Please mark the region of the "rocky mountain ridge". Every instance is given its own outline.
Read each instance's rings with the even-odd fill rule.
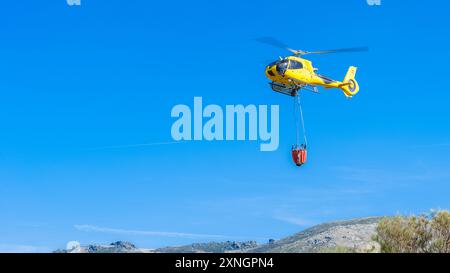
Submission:
[[[331,222],[312,227],[288,237],[278,240],[271,240],[267,243],[263,244],[259,244],[255,241],[236,242],[236,241],[199,243],[183,246],[166,247],[154,249],[138,248],[132,243],[120,241],[107,245],[90,245],[84,246],[76,245],[66,250],[58,250],[54,252],[63,253],[224,253],[228,252],[255,253],[294,253],[329,252],[379,252],[379,245],[372,240],[377,224],[382,217],[369,217],[343,221]]]

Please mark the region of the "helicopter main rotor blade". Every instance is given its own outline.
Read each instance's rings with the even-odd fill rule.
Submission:
[[[367,47],[344,48],[340,49],[328,50],[310,51],[296,50],[289,47],[284,43],[277,39],[272,37],[263,37],[259,38],[254,39],[259,42],[273,46],[278,48],[285,49],[291,52],[295,55],[299,55],[318,54],[343,53],[352,52],[365,52],[369,50],[369,48]]]
[[[310,54],[324,54],[337,53],[356,52],[365,52],[369,50],[369,48],[367,47],[356,47],[354,48],[346,48],[330,50],[311,51],[310,52],[308,51],[304,53],[303,54],[303,55]]]
[[[279,40],[272,37],[262,37],[254,39],[255,40],[262,43],[274,46],[275,47],[287,50],[291,52],[296,55],[300,53],[299,50],[295,50],[290,48],[284,43]],[[303,52],[302,50],[301,52]]]
[[[277,39],[270,37],[261,37],[259,38],[253,39],[259,42],[274,46],[279,48],[284,49],[288,48],[288,46],[284,43],[280,41]]]

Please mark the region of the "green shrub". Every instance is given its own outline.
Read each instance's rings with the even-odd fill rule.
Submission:
[[[381,252],[390,253],[450,253],[450,212],[445,210],[436,212],[429,216],[423,215],[406,217],[402,216],[390,217],[386,217],[380,221],[376,229],[377,233],[374,239],[380,244]]]

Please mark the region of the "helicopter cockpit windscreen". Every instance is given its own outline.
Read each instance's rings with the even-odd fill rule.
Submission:
[[[281,75],[284,75],[285,71],[286,73],[286,69],[287,69],[289,64],[289,60],[284,59],[286,60],[281,60],[277,62],[277,64],[276,68],[277,72]]]

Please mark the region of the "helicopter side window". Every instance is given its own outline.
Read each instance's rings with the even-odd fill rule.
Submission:
[[[303,67],[302,63],[294,60],[290,60],[290,64],[289,69],[299,69],[303,68]]]

